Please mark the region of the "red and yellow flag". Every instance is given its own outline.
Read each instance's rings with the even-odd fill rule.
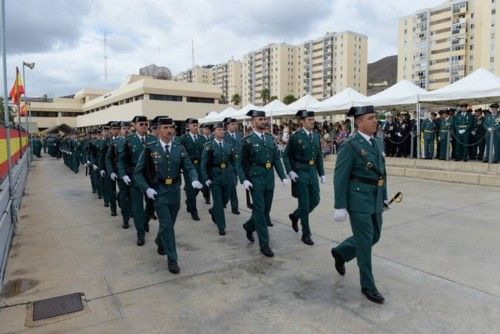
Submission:
[[[20,116],[25,116],[29,114],[29,107],[26,103],[22,103],[20,106]]]
[[[20,96],[25,93],[25,92],[22,80],[19,71],[18,67],[16,67],[16,76],[15,81],[13,85],[9,94],[10,100],[11,98],[12,103],[17,104],[20,102]]]

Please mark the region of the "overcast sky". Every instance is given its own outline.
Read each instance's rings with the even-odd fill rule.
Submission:
[[[15,73],[15,66],[22,66],[23,60],[37,63],[33,71],[26,68],[26,88],[29,96],[39,96],[46,93],[49,97],[69,95],[84,87],[114,88],[129,74],[138,72],[139,68],[153,63],[162,66],[168,66],[174,74],[191,67],[191,39],[195,42],[195,64],[201,65],[222,63],[232,58],[241,59],[243,54],[273,42],[301,43],[306,40],[320,37],[327,32],[337,32],[351,30],[368,36],[368,57],[369,63],[397,52],[398,17],[413,13],[417,10],[442,4],[443,0],[267,0],[70,0],[6,0],[8,87],[12,85]],[[104,32],[108,41],[108,79],[104,75]]]

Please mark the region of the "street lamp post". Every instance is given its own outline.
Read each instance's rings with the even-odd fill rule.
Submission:
[[[27,95],[25,75],[25,67],[29,67],[27,68],[32,69],[35,67],[35,62],[29,63],[23,61],[23,80],[25,93],[24,94],[25,105],[28,106],[28,113],[30,115],[23,115],[26,119],[26,129],[28,133],[30,142],[29,145],[29,152],[28,167],[30,167],[31,162],[32,158],[33,142],[32,135],[30,127],[31,119],[31,107],[26,103],[28,103],[27,99]]]

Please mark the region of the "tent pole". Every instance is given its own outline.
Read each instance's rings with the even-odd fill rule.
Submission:
[[[417,115],[416,124],[417,132],[416,136],[417,138],[416,143],[417,141],[417,148],[416,146],[417,152],[416,150],[417,155],[417,159],[420,159],[421,153],[421,147],[420,143],[421,133],[421,126],[420,122],[421,118],[421,106],[420,101],[417,101],[417,105],[416,107],[417,111]]]

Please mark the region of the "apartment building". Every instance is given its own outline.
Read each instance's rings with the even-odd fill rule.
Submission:
[[[229,103],[233,96],[237,93],[241,98],[242,90],[242,65],[241,61],[231,60],[227,62],[222,64],[216,65],[212,68],[213,72],[213,85],[217,86],[219,90],[221,90],[223,95]]]
[[[196,66],[186,71],[180,73],[174,76],[173,79],[174,81],[187,82],[202,84],[213,84],[213,65],[208,65],[206,66]]]
[[[298,96],[309,94],[319,100],[323,100],[332,96],[348,87],[352,88],[366,95],[367,91],[367,37],[350,31],[338,33],[328,33],[323,37],[303,43],[300,48],[299,55],[299,92]]]
[[[462,78],[468,74],[481,67],[488,69],[495,73],[500,74],[498,39],[500,34],[498,26],[495,21],[498,4],[496,0],[478,0],[472,1],[452,0],[430,9],[423,9],[414,14],[400,18],[399,23],[398,70],[398,80],[407,79],[421,87],[430,90],[441,88]]]

